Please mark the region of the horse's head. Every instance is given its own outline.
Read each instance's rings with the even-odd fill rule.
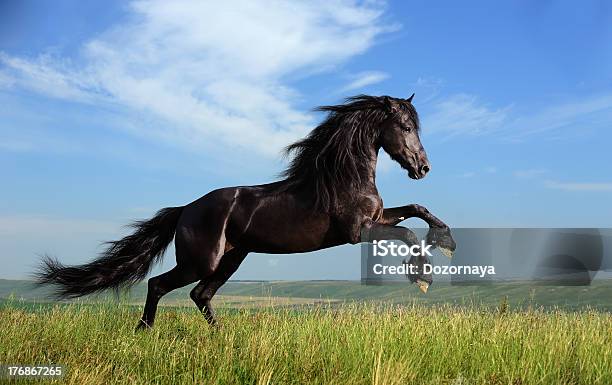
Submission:
[[[406,169],[410,178],[417,179],[423,178],[429,171],[431,167],[426,154],[419,137],[420,131],[418,117],[417,113],[411,103],[414,93],[409,99],[402,99],[385,96],[381,97],[381,100],[387,113],[388,117],[382,124],[379,142],[380,146],[390,155],[392,159],[398,162],[402,168]]]

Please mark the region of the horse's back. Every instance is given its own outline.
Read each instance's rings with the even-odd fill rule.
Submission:
[[[269,184],[265,185],[230,187],[214,190],[186,206],[177,226],[177,244],[194,239],[212,241],[222,236],[234,247],[241,247],[253,252],[282,253],[303,252],[333,246],[340,243],[329,215],[313,211],[309,203],[295,194],[278,189],[278,184]]]

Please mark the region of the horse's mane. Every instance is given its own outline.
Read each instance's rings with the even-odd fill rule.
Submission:
[[[389,116],[384,100],[392,100],[397,103],[401,110],[408,113],[416,119],[416,112],[411,104],[402,99],[397,99],[385,96],[379,97],[364,95],[359,95],[345,99],[345,104],[318,107],[314,110],[328,113],[324,121],[313,130],[304,138],[286,147],[286,155],[294,155],[287,168],[282,174],[286,179],[284,185],[286,189],[294,191],[308,189],[315,195],[315,209],[326,211],[333,209],[337,204],[339,193],[358,186],[367,179],[368,164],[372,159],[371,144],[378,139],[380,123]]]

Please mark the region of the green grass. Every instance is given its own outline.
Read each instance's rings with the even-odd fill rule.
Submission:
[[[211,329],[192,308],[162,308],[154,329],[144,333],[134,333],[133,328],[140,314],[139,307],[118,304],[67,304],[56,306],[38,306],[9,300],[0,306],[0,362],[28,364],[64,364],[68,370],[62,382],[74,384],[105,384],[109,383],[146,384],[358,384],[612,384],[612,317],[609,313],[590,310],[576,312],[529,310],[516,310],[501,303],[497,309],[475,307],[407,305],[376,303],[352,303],[334,307],[264,308],[257,310],[222,310],[219,315],[222,326]]]
[[[559,308],[567,310],[579,310],[587,306],[604,311],[612,311],[612,280],[596,280],[589,286],[539,286],[532,283],[511,282],[477,286],[457,286],[442,282],[435,282],[426,295],[421,294],[413,285],[402,283],[385,286],[365,286],[356,281],[289,281],[267,282],[229,282],[221,288],[220,294],[225,296],[302,298],[323,299],[346,301],[382,301],[400,304],[442,305],[446,304],[486,306],[491,307],[497,306],[501,297],[507,296],[511,307],[526,309],[530,307]],[[50,288],[34,288],[30,281],[5,280],[0,279],[0,299],[12,296],[18,299],[41,302],[50,300]],[[176,290],[164,297],[161,303],[171,305],[175,304],[182,305],[190,303],[189,294],[190,287]],[[129,296],[129,302],[143,304],[146,293],[146,284],[142,283],[134,287]],[[93,300],[89,296],[86,301]],[[102,297],[106,300],[110,297]]]

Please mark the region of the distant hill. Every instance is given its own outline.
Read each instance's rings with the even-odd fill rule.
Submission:
[[[544,286],[520,282],[502,283],[485,286],[457,286],[446,283],[434,283],[427,294],[420,293],[416,287],[407,283],[401,283],[385,286],[366,286],[357,281],[292,281],[254,282],[230,281],[218,292],[222,297],[227,296],[246,298],[253,297],[279,297],[304,298],[339,301],[382,301],[401,304],[413,303],[497,306],[507,295],[509,305],[516,307],[540,306],[545,308],[556,307],[568,310],[576,310],[591,307],[599,310],[612,311],[612,280],[595,280],[591,286]],[[52,288],[36,288],[31,281],[0,279],[0,300],[11,298],[31,302],[52,302]],[[190,286],[175,291],[164,297],[163,302],[168,305],[189,303]],[[132,288],[130,292],[122,295],[131,302],[142,303],[146,295],[146,284],[140,283]],[[101,296],[85,297],[86,301],[100,300]],[[101,298],[113,298],[113,294],[109,293]]]

